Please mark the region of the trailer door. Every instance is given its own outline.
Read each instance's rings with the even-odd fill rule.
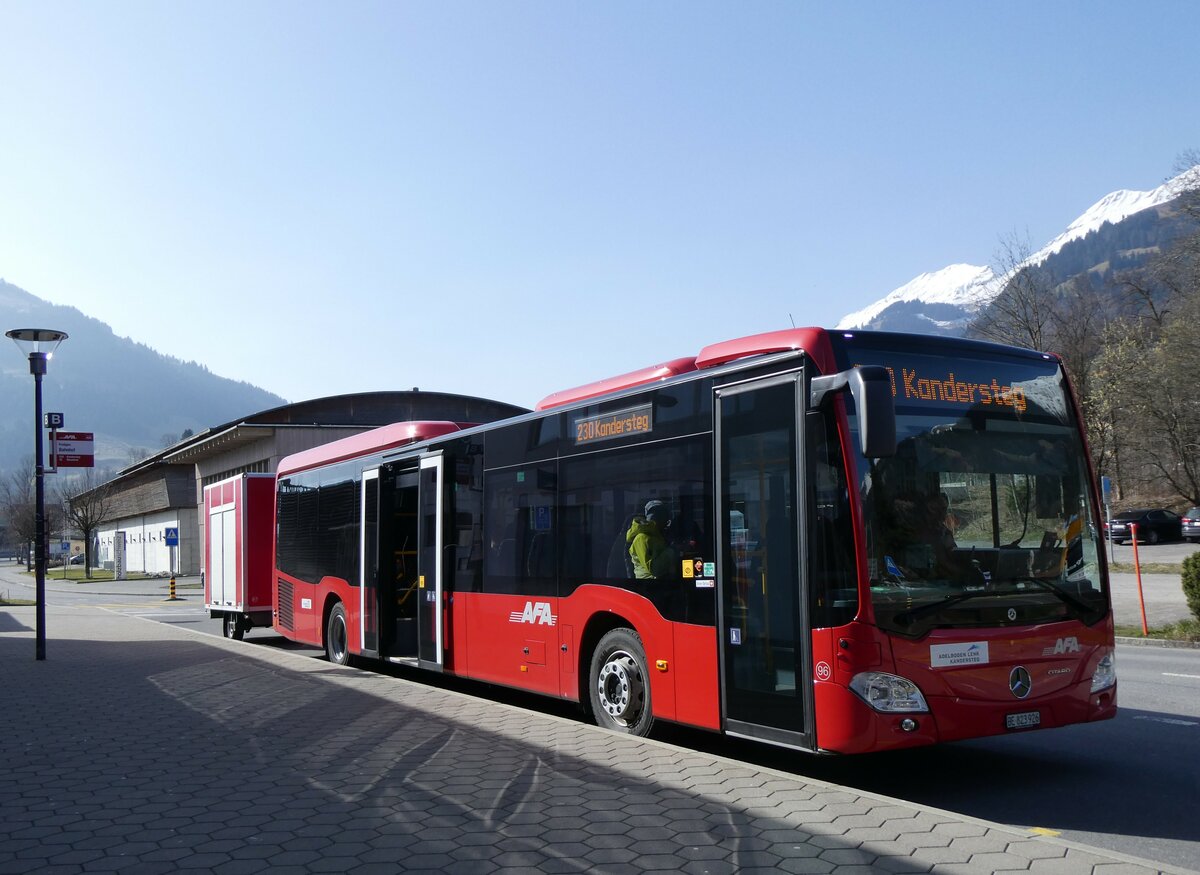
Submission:
[[[211,509],[207,525],[207,533],[209,552],[207,574],[211,605],[223,607],[239,607],[237,582],[238,572],[237,533],[237,515],[240,509],[238,505],[229,504]],[[219,499],[221,492],[218,488],[214,502]],[[243,496],[239,494],[238,501],[243,500]]]
[[[802,381],[799,372],[716,390],[718,515],[721,543],[718,555],[719,625],[724,720],[726,732],[797,748],[811,748],[809,666],[811,647],[803,587],[804,553],[801,542],[801,436],[798,426]]]

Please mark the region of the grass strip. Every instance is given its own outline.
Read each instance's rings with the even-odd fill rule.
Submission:
[[[1141,626],[1117,625],[1115,634],[1119,637],[1140,638],[1144,637],[1155,639],[1196,643],[1200,643],[1200,620],[1188,619],[1158,628],[1151,628],[1148,635],[1143,636]]]

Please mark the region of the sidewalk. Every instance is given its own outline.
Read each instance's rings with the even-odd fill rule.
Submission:
[[[7,769],[0,777],[0,873],[113,871],[147,873],[200,869],[231,875],[259,872],[634,872],[651,870],[714,873],[751,871],[992,873],[1012,870],[1048,873],[1141,873],[1181,871],[1001,826],[651,741],[612,734],[586,725],[384,675],[345,669],[273,648],[229,641],[94,608],[49,607],[54,634],[44,663],[33,660],[33,608],[0,608],[0,746]]]

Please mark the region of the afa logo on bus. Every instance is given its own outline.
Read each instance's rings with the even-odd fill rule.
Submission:
[[[526,602],[525,606],[523,611],[514,611],[510,613],[510,622],[517,623],[525,623],[552,626],[556,625],[557,617],[551,613],[551,605],[546,602]]]

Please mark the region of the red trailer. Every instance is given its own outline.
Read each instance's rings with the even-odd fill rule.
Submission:
[[[241,640],[247,630],[255,626],[272,626],[272,590],[274,523],[274,475],[249,473],[237,475],[206,487],[204,493],[205,544],[204,565],[205,606],[213,618],[222,618],[225,637]]]

